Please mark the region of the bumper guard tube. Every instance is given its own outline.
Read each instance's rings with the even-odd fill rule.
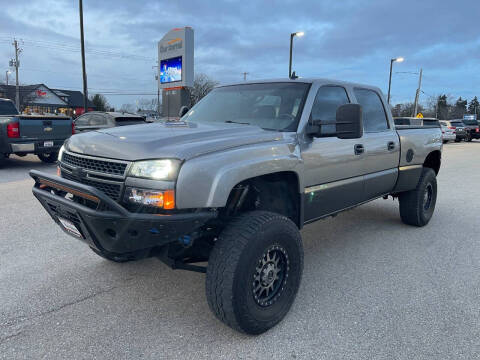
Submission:
[[[178,240],[180,236],[186,235],[193,232],[203,226],[207,221],[216,217],[216,211],[195,211],[170,215],[156,214],[142,214],[130,212],[102,192],[93,187],[78,183],[53,175],[31,170],[29,174],[36,181],[32,190],[34,195],[57,224],[68,234],[101,251],[105,250],[111,253],[122,254],[164,245]],[[89,207],[52,193],[50,189],[55,189],[78,196],[97,204],[96,209]],[[82,236],[75,235],[62,224],[60,219],[73,223]]]

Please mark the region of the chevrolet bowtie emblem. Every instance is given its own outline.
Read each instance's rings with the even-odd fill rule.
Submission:
[[[44,130],[45,132],[49,132],[53,130],[53,128],[51,127],[45,127]]]

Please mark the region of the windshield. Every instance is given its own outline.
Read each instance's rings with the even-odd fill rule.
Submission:
[[[235,123],[255,125],[267,130],[288,131],[296,131],[307,92],[310,84],[302,83],[262,83],[260,84],[251,84],[227,86],[217,88],[212,91],[189,111],[182,119],[186,121],[214,123]]]
[[[464,127],[464,124],[461,122],[451,122],[451,126],[460,127]]]
[[[0,115],[17,115],[18,113],[18,112],[14,105],[11,101],[0,101]]]
[[[477,126],[478,124],[476,120],[463,120],[463,123],[467,125],[472,125]]]

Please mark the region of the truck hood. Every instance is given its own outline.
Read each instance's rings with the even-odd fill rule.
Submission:
[[[68,141],[67,149],[73,152],[93,156],[132,161],[145,159],[166,158],[173,158],[185,160],[205,154],[241,146],[263,142],[277,141],[284,138],[281,132],[263,130],[256,126],[225,123],[211,124],[186,122],[176,122],[156,123],[117,127],[74,135]]]

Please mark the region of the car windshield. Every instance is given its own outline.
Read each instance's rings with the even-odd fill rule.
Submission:
[[[451,126],[460,127],[464,127],[464,124],[461,122],[451,122]]]
[[[214,89],[185,115],[181,120],[204,123],[234,123],[259,126],[263,129],[281,131],[296,131],[303,106],[310,84],[304,83],[261,83],[259,84],[246,84],[221,87]]]
[[[467,125],[472,125],[477,126],[478,124],[476,120],[463,120],[463,123]]]

